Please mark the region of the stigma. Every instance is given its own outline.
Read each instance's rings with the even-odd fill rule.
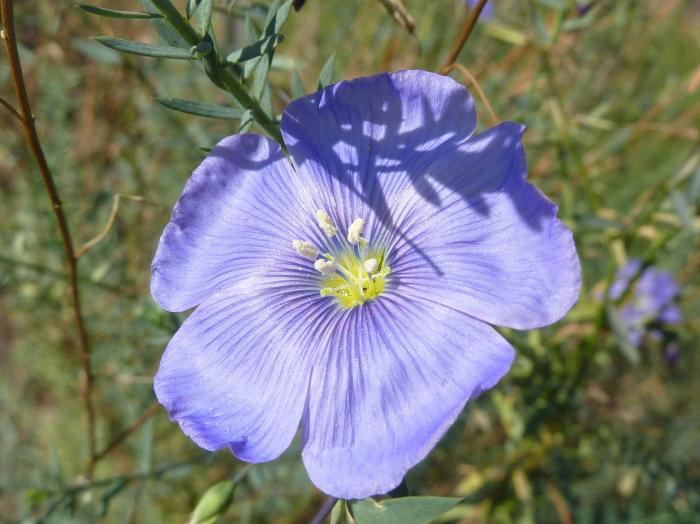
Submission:
[[[310,240],[294,240],[292,244],[298,255],[313,261],[314,271],[319,275],[320,297],[333,297],[341,308],[348,309],[361,305],[380,296],[385,290],[387,276],[392,272],[386,261],[386,252],[378,246],[372,246],[371,241],[363,236],[365,223],[364,219],[356,218],[348,227],[345,237],[338,235],[338,229],[327,212],[319,208],[315,214],[316,224],[326,237],[330,252],[322,253]]]

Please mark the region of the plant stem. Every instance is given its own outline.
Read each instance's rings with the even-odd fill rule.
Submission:
[[[68,272],[67,278],[73,309],[78,341],[78,346],[85,379],[85,386],[83,390],[83,399],[87,416],[89,458],[86,476],[91,477],[96,446],[95,411],[92,398],[94,378],[91,367],[90,348],[82,311],[78,282],[78,263],[70,231],[54,179],[43,151],[35,126],[18,51],[15,29],[12,0],[0,0],[0,9],[2,16],[2,35],[8,56],[11,76],[19,107],[18,111],[26,139],[37,164],[55,215],[62,240]]]
[[[120,445],[121,443],[138,429],[148,420],[158,412],[161,406],[156,402],[153,402],[149,408],[136,419],[129,427],[125,429],[110,442],[105,448],[98,452],[96,452],[93,458],[94,463],[98,462],[110,453],[114,449]]]
[[[251,96],[226,67],[220,64],[212,49],[210,55],[206,57],[209,73],[219,80],[221,85],[246,109],[251,112],[255,120],[267,133],[284,147],[284,143],[279,128],[278,122],[264,111],[256,100]],[[187,21],[169,0],[150,0],[153,4],[177,33],[191,46],[195,46],[202,42],[202,38]]]
[[[310,524],[321,524],[330,513],[338,500],[336,497],[328,496],[321,507],[317,513],[310,522]]]
[[[449,71],[451,67],[456,61],[461,51],[472,32],[480,15],[488,0],[480,0],[476,7],[472,9],[464,25],[460,34],[454,44],[446,61],[440,70],[441,74],[446,75]]]

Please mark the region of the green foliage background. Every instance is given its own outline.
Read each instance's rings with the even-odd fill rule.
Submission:
[[[409,489],[415,494],[463,497],[463,501],[441,518],[441,522],[610,522],[698,522],[700,518],[700,367],[700,254],[697,241],[700,171],[700,2],[685,0],[600,0],[584,15],[579,4],[563,0],[493,0],[495,15],[479,24],[458,61],[477,79],[498,118],[523,122],[531,180],[560,205],[560,214],[575,232],[586,279],[579,303],[563,321],[548,329],[527,333],[504,332],[518,348],[518,358],[507,380],[471,404],[436,450],[408,476]],[[154,401],[151,382],[163,348],[183,317],[162,312],[148,294],[150,263],[157,240],[184,182],[210,146],[238,129],[238,123],[174,113],[153,101],[158,96],[231,104],[200,70],[186,63],[121,55],[90,39],[99,33],[155,43],[157,36],[148,22],[91,17],[65,0],[18,1],[15,10],[20,49],[38,129],[76,239],[83,244],[106,227],[116,193],[139,198],[122,198],[112,228],[81,260],[81,287],[96,376],[99,450],[131,425]],[[36,166],[11,115],[3,111],[0,122],[0,522],[185,522],[207,487],[226,478],[240,478],[233,505],[221,522],[307,522],[324,500],[307,479],[295,445],[279,461],[246,469],[227,453],[202,454],[160,410],[100,461],[91,484],[83,479],[87,457],[81,371],[59,236]],[[314,89],[323,65],[335,53],[335,80],[405,68],[439,69],[467,15],[462,1],[416,0],[405,2],[417,25],[414,37],[394,21],[377,0],[308,0],[301,11],[290,16],[269,77],[273,102],[278,113],[291,98],[292,70],[298,70],[308,93]],[[658,344],[648,341],[637,351],[622,342],[600,299],[617,266],[630,256],[641,256],[678,276],[685,322],[675,330],[681,347],[678,365],[668,365]],[[245,45],[243,18],[226,15],[226,1],[213,19],[220,43],[231,51]],[[13,99],[7,60],[0,61],[0,95]],[[492,125],[483,100],[476,96],[482,128]],[[136,10],[137,1],[113,0],[101,5]],[[471,87],[469,78],[456,68],[451,76]]]

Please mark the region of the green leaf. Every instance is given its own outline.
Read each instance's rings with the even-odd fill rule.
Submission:
[[[191,47],[187,42],[171,25],[168,21],[164,19],[154,19],[149,21],[151,25],[155,28],[158,33],[169,45],[188,49]],[[138,0],[145,10],[151,12],[161,11],[151,0]]]
[[[516,28],[492,21],[484,25],[484,32],[494,38],[513,45],[518,46],[525,45],[528,41],[528,37],[520,29]]]
[[[110,9],[84,4],[79,4],[77,7],[86,12],[92,14],[105,17],[128,19],[144,19],[163,18],[161,14],[148,12],[137,12],[117,10]]]
[[[610,306],[606,308],[608,320],[623,355],[631,364],[638,365],[640,361],[639,349],[631,344],[628,338],[628,328],[621,317],[619,313],[615,308]]]
[[[345,520],[346,506],[346,502],[342,499],[337,501],[332,510],[329,521],[329,524],[341,524]]]
[[[282,4],[280,0],[275,0],[269,9],[265,23],[265,36],[270,36],[279,32],[289,16],[292,6],[292,0],[288,0]]]
[[[103,36],[98,36],[95,40],[106,46],[121,52],[138,55],[160,58],[187,59],[191,60],[194,58],[190,50],[177,47],[143,43],[126,40],[118,38]]]
[[[231,480],[227,480],[213,485],[207,490],[198,503],[193,513],[190,524],[214,524],[220,517],[224,515],[232,503],[235,489],[235,483]]]
[[[694,213],[684,194],[677,190],[673,190],[670,194],[670,200],[676,212],[686,227],[691,231],[695,231],[694,218]]]
[[[334,72],[335,54],[332,54],[328,59],[322,68],[319,77],[317,88],[322,89],[328,85],[332,83]]]
[[[250,15],[246,14],[244,25],[244,42],[248,45],[252,44],[258,40],[258,34],[256,29],[252,22]]]
[[[210,25],[214,7],[214,3],[213,0],[202,0],[192,13],[191,20],[192,25],[199,35],[203,37],[207,34]]]
[[[437,497],[428,496],[424,497],[407,497],[383,500],[379,502],[369,498],[350,503],[351,512],[357,524],[423,524],[443,514],[460,502],[461,498],[447,497]]]
[[[700,168],[698,168],[693,175],[688,185],[687,193],[688,201],[693,205],[700,200]]]
[[[267,37],[241,49],[235,51],[228,55],[225,61],[228,63],[241,63],[271,52],[278,44],[284,40],[284,35],[280,34],[276,34],[271,36]]]
[[[198,0],[188,0],[186,6],[186,11],[185,9],[186,17],[187,19],[191,19],[190,18],[196,9],[198,5]]]
[[[156,101],[165,107],[174,110],[203,117],[223,119],[240,119],[243,113],[241,110],[234,108],[175,98],[156,98]]]
[[[265,113],[269,115],[273,115],[273,105],[270,87],[270,83],[266,83],[262,93],[259,100],[260,106]]]
[[[552,40],[552,37],[549,30],[546,25],[544,16],[539,7],[535,6],[532,11],[532,17],[534,32],[539,43],[546,45],[550,44]]]
[[[70,42],[71,46],[90,59],[110,65],[122,64],[122,56],[116,51],[106,47],[91,39],[79,38],[73,38]]]
[[[292,73],[291,86],[291,95],[293,99],[296,99],[305,96],[305,89],[301,78],[297,70],[295,68]]]
[[[241,117],[239,131],[239,133],[244,133],[248,132],[251,128],[254,122],[253,114],[250,110],[246,110]]]
[[[253,79],[250,91],[250,94],[257,100],[259,100],[263,93],[268,81],[268,77],[271,66],[271,57],[268,55],[264,55],[256,59],[257,63],[252,72]]]

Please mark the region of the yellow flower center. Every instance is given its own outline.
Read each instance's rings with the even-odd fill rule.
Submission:
[[[322,273],[322,288],[320,292],[321,296],[334,296],[341,307],[348,309],[362,304],[377,297],[384,291],[387,277],[391,271],[390,267],[385,263],[385,253],[376,251],[372,251],[362,254],[363,248],[359,253],[349,250],[341,255],[337,259],[328,254],[322,255],[328,260],[334,263],[336,271],[332,273]]]
[[[345,245],[344,251],[337,258],[327,252],[319,257],[319,251],[310,241],[300,240],[292,240],[292,246],[300,256],[314,261],[314,267],[321,275],[321,297],[334,296],[341,307],[349,309],[362,304],[377,297],[384,291],[387,277],[392,270],[386,263],[384,250],[368,248],[366,239],[362,236],[365,222],[362,218],[357,218],[349,225],[345,239],[339,237],[336,244]],[[320,208],[316,214],[317,226],[330,238],[336,237],[338,231],[330,216]]]

